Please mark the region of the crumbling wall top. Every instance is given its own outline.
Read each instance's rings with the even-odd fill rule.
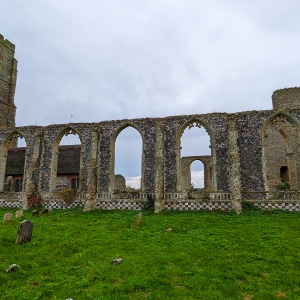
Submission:
[[[272,97],[273,109],[276,110],[282,110],[299,109],[300,107],[300,87],[295,87],[293,88],[289,88],[281,89],[274,91]]]
[[[6,47],[13,51],[15,51],[15,45],[10,42],[9,40],[5,39],[4,39],[3,35],[0,34],[0,43],[4,44]]]

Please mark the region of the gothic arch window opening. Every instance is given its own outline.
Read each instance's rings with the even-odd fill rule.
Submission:
[[[60,134],[58,138],[59,142],[57,147],[56,178],[55,190],[63,190],[67,189],[80,190],[80,184],[81,162],[81,140],[79,135],[76,131],[71,128],[68,128]]]
[[[5,164],[5,177],[3,185],[3,190],[10,192],[20,192],[24,191],[24,184],[26,156],[27,145],[24,136],[20,132],[15,132],[6,140],[5,145],[3,150],[5,154],[6,158],[3,162],[3,168]]]
[[[126,191],[142,190],[143,170],[143,140],[141,135],[138,129],[130,125],[128,125],[118,130],[114,143],[114,157],[113,184],[115,192]]]
[[[204,127],[200,121],[195,120],[186,124],[179,139],[179,160],[178,171],[179,176],[178,179],[178,190],[181,191],[187,190],[193,188],[203,188],[211,190],[213,189],[212,170],[212,166],[213,162],[212,155],[211,138],[205,127]],[[192,179],[197,178],[195,177],[204,178],[202,182],[198,184],[191,185]],[[191,164],[195,161],[200,161],[200,162],[196,171]]]

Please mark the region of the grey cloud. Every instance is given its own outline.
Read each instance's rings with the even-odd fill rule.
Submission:
[[[17,106],[17,125],[63,123],[68,122],[72,113],[74,122],[87,122],[138,117],[148,117],[211,112],[231,112],[258,109],[271,109],[271,93],[279,88],[299,85],[300,71],[299,49],[300,45],[300,20],[298,16],[300,5],[298,0],[276,1],[267,0],[241,1],[195,1],[146,0],[78,1],[64,0],[40,1],[32,0],[20,1],[12,0],[1,3],[0,33],[16,44],[16,57],[20,63],[15,101]]]

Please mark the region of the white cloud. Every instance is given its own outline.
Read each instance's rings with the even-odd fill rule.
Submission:
[[[129,187],[137,189],[140,189],[141,183],[141,176],[135,176],[133,177],[125,177],[126,182],[126,186]]]

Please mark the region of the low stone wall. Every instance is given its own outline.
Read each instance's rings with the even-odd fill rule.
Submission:
[[[17,192],[3,192],[1,193],[0,194],[0,208],[17,208],[21,209],[25,206],[24,205],[26,199],[26,195],[25,193]]]
[[[114,199],[112,200],[97,200],[95,204],[95,208],[97,209],[110,210],[142,210],[145,205],[147,201],[146,200],[120,199]]]
[[[266,201],[262,200],[248,200],[247,202],[251,203],[256,206],[263,210],[278,210],[291,211],[289,212],[296,211],[300,211],[300,200],[270,200]]]
[[[169,192],[163,201],[164,202],[163,209],[166,210],[192,211],[205,210],[213,211],[214,210],[220,210],[224,211],[229,210],[233,210],[232,201],[228,195],[224,193],[211,193],[211,199],[189,199],[183,197],[184,193],[176,193],[172,194],[172,198]],[[111,210],[141,210],[148,206],[149,204],[148,200],[153,194],[140,193],[134,196],[119,198],[115,195],[110,193],[103,193],[97,195],[96,199],[92,199],[94,209]],[[39,198],[43,207],[48,208],[57,209],[84,208],[88,197],[86,193],[77,193],[71,205],[67,205],[59,192],[45,192],[39,194]],[[283,197],[282,199],[246,199],[242,201],[252,204],[264,210],[276,210],[276,209],[288,211],[300,211],[300,198],[296,199]],[[27,209],[27,197],[26,193],[6,192],[2,192],[0,195],[0,208],[10,208]]]
[[[186,210],[188,211],[207,210],[221,210],[223,211],[232,209],[232,202],[228,200],[222,200],[218,201],[210,200],[204,201],[202,199],[198,200],[189,200],[169,201],[165,201],[164,208],[166,210],[178,210],[182,211]]]

